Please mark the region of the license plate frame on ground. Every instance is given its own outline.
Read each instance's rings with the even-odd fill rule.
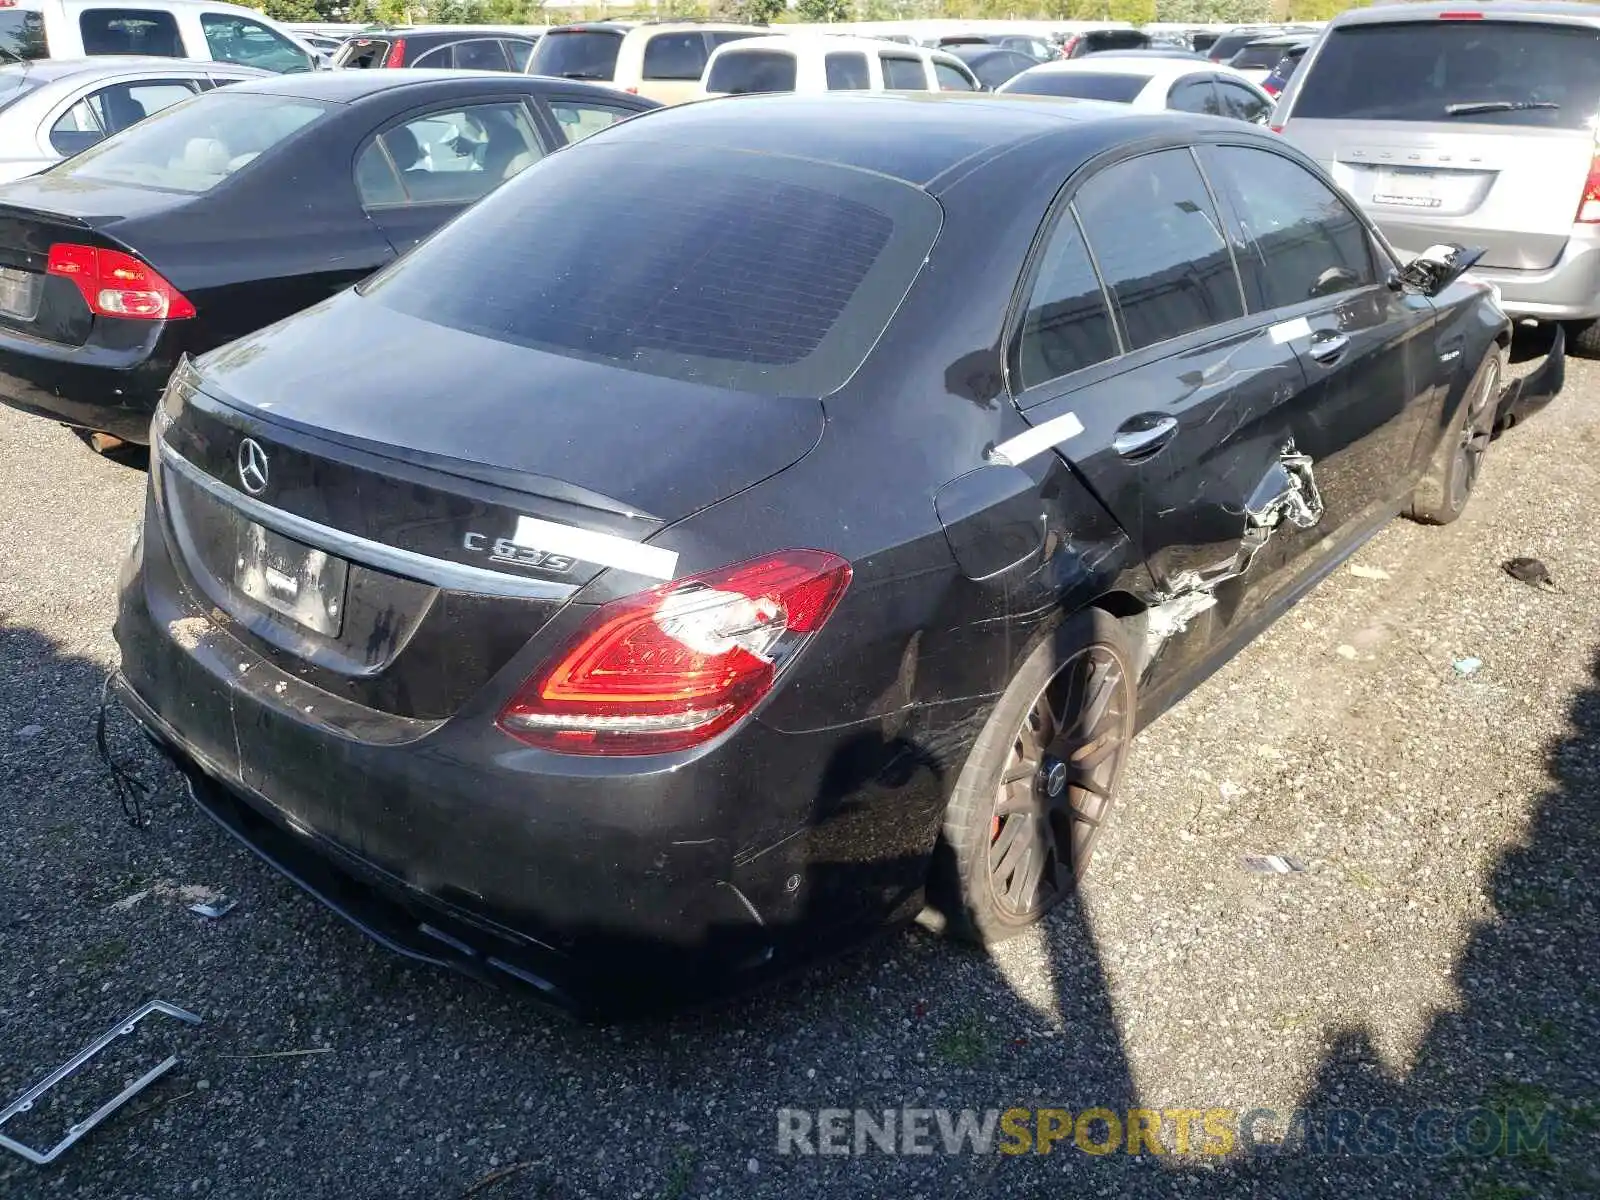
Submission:
[[[32,321],[37,317],[42,291],[42,278],[39,274],[15,268],[0,268],[0,314],[18,321]]]
[[[240,522],[234,580],[235,587],[248,598],[300,626],[326,637],[337,637],[342,627],[348,578],[347,561],[248,520]]]

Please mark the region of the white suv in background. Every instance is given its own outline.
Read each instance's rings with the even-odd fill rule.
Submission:
[[[296,39],[288,30],[249,8],[203,0],[155,0],[149,3],[108,4],[105,0],[15,0],[0,6],[0,56],[27,61],[50,58],[78,59],[103,55],[133,55],[234,63],[281,73],[314,69],[320,62],[319,56]]]

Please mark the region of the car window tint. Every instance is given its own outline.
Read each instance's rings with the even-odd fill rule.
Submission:
[[[49,57],[44,17],[42,11],[11,9],[0,11],[0,57],[10,56],[10,60],[30,61]]]
[[[1173,86],[1169,94],[1167,106],[1170,110],[1207,115],[1220,115],[1221,109],[1210,77],[1181,81]]]
[[[1272,108],[1272,104],[1250,89],[1232,81],[1219,79],[1217,85],[1221,100],[1223,115],[1255,124],[1264,123]]]
[[[499,39],[472,39],[456,44],[453,48],[454,68],[503,72],[510,69]]]
[[[87,9],[80,14],[79,22],[85,55],[141,55],[182,58],[186,56],[175,18],[170,12],[154,10],[114,9]]]
[[[67,156],[73,155],[103,139],[106,132],[90,98],[84,98],[73,105],[53,125],[50,134],[51,145],[60,154]]]
[[[864,53],[844,52],[831,52],[825,55],[824,63],[828,90],[862,90],[870,88],[870,73],[867,59]]]
[[[202,30],[213,58],[220,61],[238,63],[276,72],[286,72],[311,69],[311,60],[305,52],[272,29],[257,21],[233,14],[202,13],[200,19]]]
[[[635,111],[588,100],[552,99],[547,102],[551,113],[564,135],[567,144],[576,143],[630,116],[635,115]]]
[[[1232,206],[1247,242],[1241,264],[1254,309],[1277,308],[1373,284],[1377,277],[1369,233],[1351,209],[1336,194],[1302,166],[1276,153],[1244,147],[1220,146],[1205,148],[1208,173]]]
[[[416,57],[409,65],[414,69],[452,69],[454,64],[454,45],[445,45],[433,49]]]
[[[613,77],[623,35],[616,30],[593,30],[575,29],[553,31],[542,37],[536,45],[528,67],[529,74],[580,79],[610,81]]]
[[[644,49],[642,77],[647,80],[698,80],[705,69],[708,53],[703,35],[697,31],[657,34],[648,40]]]
[[[477,105],[432,112],[387,130],[362,152],[355,174],[364,205],[449,203],[460,204],[474,201],[543,156],[525,108],[519,103]],[[368,159],[375,154],[387,157],[404,195],[396,199],[387,174],[377,162]]]
[[[1095,175],[1078,191],[1073,204],[1116,309],[1130,351],[1244,315],[1238,279],[1204,182],[1188,150],[1167,150],[1123,161]]]
[[[880,55],[885,88],[889,90],[908,90],[927,91],[928,87],[925,70],[920,59],[889,55]]]
[[[579,153],[551,155],[536,168],[537,180],[517,181],[494,193],[361,288],[373,301],[438,325],[635,372],[773,396],[823,396],[837,389],[857,370],[907,293],[939,232],[941,206],[922,190],[886,175],[787,156],[619,137],[599,139]]]
[[[1033,68],[1008,80],[1000,90],[1011,93],[1096,100],[1119,103],[1130,103],[1148,85],[1151,78],[1148,74],[1058,70],[1046,68]]]
[[[1077,222],[1070,210],[1062,213],[1047,245],[1026,307],[1013,358],[1014,390],[1022,391],[1115,356],[1119,349],[1109,307]]]
[[[534,47],[533,43],[517,39],[503,39],[502,46],[511,64],[511,69],[515,72],[525,72],[529,63]]]
[[[797,68],[795,56],[787,51],[740,48],[722,53],[707,72],[705,88],[708,93],[723,94],[750,94],[794,91],[796,83]]]
[[[83,178],[193,193],[206,192],[328,113],[330,104],[297,97],[263,95],[219,89],[162,110],[117,137],[102,142],[54,168],[53,178]]]
[[[935,76],[941,90],[946,91],[976,91],[973,81],[952,65],[935,61],[934,66]]]

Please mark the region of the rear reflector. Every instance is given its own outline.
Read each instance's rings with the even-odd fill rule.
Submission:
[[[384,64],[386,68],[399,68],[404,67],[406,39],[400,38],[393,42],[386,57]]]
[[[158,320],[192,318],[196,311],[192,303],[151,267],[130,255],[118,251],[70,243],[56,243],[49,248],[46,273],[69,279],[77,286],[91,312],[95,315],[128,319]]]
[[[781,670],[830,617],[851,580],[851,567],[838,556],[814,550],[792,550],[666,584],[601,607],[553,662],[533,676],[503,710],[497,722],[503,731],[535,747],[572,754],[633,755],[679,751],[705,743],[743,719],[771,690]]]

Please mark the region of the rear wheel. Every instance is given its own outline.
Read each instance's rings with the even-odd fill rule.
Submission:
[[[999,702],[964,767],[948,809],[931,892],[952,933],[987,943],[1002,940],[1033,924],[1068,893],[1087,866],[1109,816],[1133,731],[1136,709],[1132,656],[1117,620],[1101,610],[1089,610],[1070,619],[1028,657]]]
[[[1503,373],[1505,352],[1495,344],[1484,359],[1468,388],[1454,427],[1442,440],[1427,473],[1414,489],[1407,515],[1421,523],[1441,525],[1453,522],[1463,513],[1474,491],[1483,460],[1492,440]]]

